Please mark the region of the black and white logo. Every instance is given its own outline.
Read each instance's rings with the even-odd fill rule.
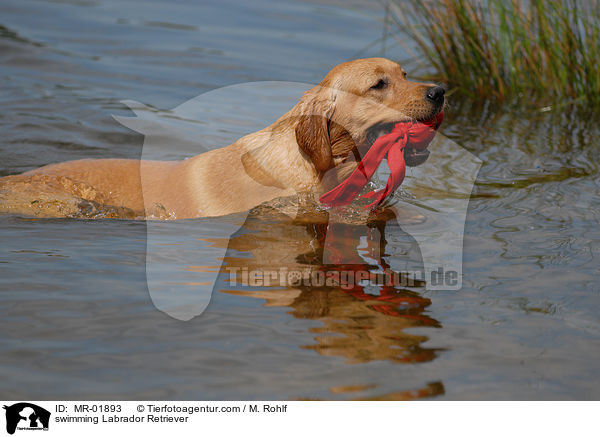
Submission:
[[[2,407],[6,410],[6,429],[9,434],[14,434],[16,430],[48,430],[49,422],[51,413],[43,408],[31,403],[22,402],[7,406]]]

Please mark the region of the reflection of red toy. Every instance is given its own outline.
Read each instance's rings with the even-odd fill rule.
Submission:
[[[365,293],[363,286],[355,284],[353,288],[349,290],[340,289],[341,291],[363,301],[372,302],[376,301],[381,303],[369,305],[373,310],[384,315],[394,317],[405,319],[412,319],[414,322],[414,326],[421,326],[440,327],[440,322],[422,313],[431,303],[430,299],[419,296],[418,293],[392,286],[381,286],[379,296]],[[436,349],[422,349],[419,347],[409,353],[396,357],[398,361],[415,363],[416,362],[424,362],[432,360],[436,354]],[[359,271],[364,270],[365,266],[358,265],[352,270]],[[404,339],[398,338],[400,343]],[[349,266],[344,267],[346,270]]]
[[[389,167],[391,172],[385,188],[378,192],[372,191],[360,197],[375,199],[367,208],[379,205],[385,198],[399,187],[403,181],[406,169],[405,150],[407,146],[419,150],[424,150],[432,140],[443,119],[443,111],[435,117],[425,122],[403,122],[397,123],[391,132],[378,138],[371,147],[352,174],[340,184],[319,198],[322,203],[331,206],[340,206],[350,204],[361,190],[369,181],[387,153]]]
[[[395,286],[380,286],[380,296],[365,293],[363,285],[356,284],[349,290],[342,289],[341,291],[361,300],[366,301],[381,302],[370,307],[380,313],[395,317],[407,318],[417,320],[419,325],[434,326],[439,326],[439,322],[427,316],[421,314],[431,303],[430,299],[419,296],[417,293],[406,290],[399,289]],[[355,272],[363,270],[364,266],[356,266]]]
[[[363,301],[375,302],[370,308],[380,313],[390,316],[414,319],[418,325],[439,327],[439,322],[421,313],[432,303],[430,299],[422,297],[417,293],[406,289],[398,284],[389,284],[385,282],[386,277],[381,286],[379,295],[365,293],[365,287],[354,282],[349,284],[345,283],[340,291]],[[332,224],[317,228],[317,238],[323,248],[328,251],[328,259],[321,268],[327,271],[353,272],[356,279],[358,272],[364,272],[368,274],[374,266],[367,265],[357,252],[357,244],[366,227],[338,224]],[[390,271],[390,267],[381,256],[385,252],[380,239],[366,238],[367,247],[364,249],[377,264],[379,271]],[[329,238],[336,244],[326,246],[326,234],[330,234]],[[384,230],[382,227],[379,231],[382,239]],[[339,275],[341,281],[344,275]]]

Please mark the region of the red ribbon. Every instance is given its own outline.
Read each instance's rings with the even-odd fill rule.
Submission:
[[[391,172],[385,188],[379,191],[372,191],[361,196],[365,198],[376,199],[364,208],[369,208],[380,204],[385,198],[396,190],[404,180],[406,169],[406,164],[404,156],[404,150],[408,146],[421,150],[425,149],[434,137],[443,119],[443,110],[435,118],[422,122],[411,121],[397,123],[389,134],[380,137],[376,140],[357,167],[349,177],[337,186],[319,198],[322,203],[329,206],[340,206],[350,204],[369,181],[387,153],[389,167]]]

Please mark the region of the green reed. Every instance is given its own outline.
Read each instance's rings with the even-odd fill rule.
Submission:
[[[397,24],[416,44],[420,53],[435,70],[432,79],[445,82],[460,93],[477,99],[512,100],[540,105],[553,103],[568,104],[573,102],[600,106],[600,0],[397,0],[389,7]]]

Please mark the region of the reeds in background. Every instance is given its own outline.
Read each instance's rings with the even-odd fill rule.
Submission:
[[[416,43],[421,55],[435,70],[432,79],[445,82],[460,93],[473,98],[483,99],[526,101],[537,105],[574,102],[600,106],[600,0],[416,0],[397,1],[389,6],[397,25]]]

